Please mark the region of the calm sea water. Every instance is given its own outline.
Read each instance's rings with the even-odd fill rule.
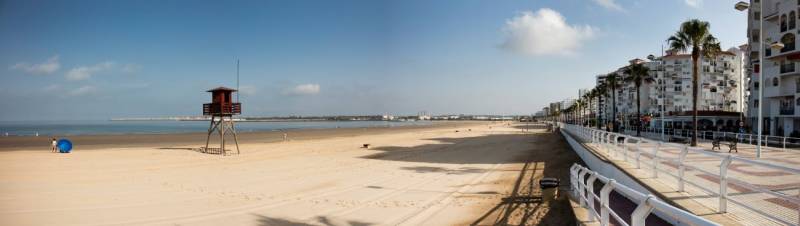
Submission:
[[[29,121],[20,122],[0,121],[0,136],[22,136],[35,136],[38,132],[38,136],[83,135],[124,134],[153,134],[199,132],[206,132],[210,123],[206,121],[39,121],[35,122]],[[333,128],[389,127],[416,125],[426,125],[432,123],[428,121],[400,122],[375,121],[327,121],[323,122],[237,122],[236,127],[238,132],[287,130],[304,129]]]

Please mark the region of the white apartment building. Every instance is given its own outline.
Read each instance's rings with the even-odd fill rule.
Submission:
[[[800,136],[800,111],[795,110],[800,104],[800,69],[798,63],[800,52],[796,47],[798,28],[798,12],[800,8],[800,1],[790,0],[751,0],[748,16],[748,37],[750,49],[749,56],[751,68],[749,87],[752,93],[748,101],[750,125],[756,130],[757,108],[760,104],[758,98],[758,91],[763,87],[763,110],[764,133],[772,135]],[[759,37],[759,18],[763,18],[763,37]],[[763,68],[764,84],[759,84],[758,77]],[[759,51],[764,53],[764,63],[759,62]],[[763,50],[758,49],[760,38],[764,40]],[[763,11],[759,8],[763,4]]]
[[[640,93],[642,115],[659,116],[663,110],[666,116],[675,115],[685,115],[692,110],[692,63],[690,54],[670,53],[662,57],[655,58],[650,61],[638,59],[632,59],[629,63],[645,64],[650,70],[651,82],[642,82]],[[724,51],[712,59],[701,58],[697,61],[701,64],[698,69],[699,76],[698,111],[727,112],[741,112],[744,95],[741,88],[744,82],[742,56],[745,55],[735,48],[728,51]],[[636,121],[636,88],[634,82],[623,82],[616,90],[616,105],[618,121]],[[604,99],[602,104],[604,121],[611,119],[612,101]],[[625,77],[624,71],[627,65],[612,72],[619,74],[621,79]],[[606,82],[606,75],[597,75],[598,84]],[[734,121],[728,122],[724,123],[736,125]],[[709,120],[706,124],[716,124]]]

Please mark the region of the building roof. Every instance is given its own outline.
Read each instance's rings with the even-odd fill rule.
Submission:
[[[207,92],[222,91],[226,91],[235,92],[238,90],[229,88],[221,86],[207,91]]]
[[[665,55],[664,58],[680,58],[691,57],[691,54],[685,53],[683,54],[675,54]],[[728,51],[721,51],[717,54],[724,55],[730,55],[735,56],[736,54],[732,52]]]

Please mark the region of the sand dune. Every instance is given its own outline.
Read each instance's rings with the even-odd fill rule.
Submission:
[[[171,146],[165,150],[163,144],[155,143],[150,147],[116,148],[111,147],[68,154],[54,154],[43,151],[0,152],[0,224],[5,225],[373,225],[399,225],[527,224],[542,221],[552,225],[571,224],[571,211],[559,203],[544,205],[503,202],[517,196],[539,195],[534,181],[543,176],[558,177],[568,182],[568,168],[577,158],[557,135],[538,130],[522,133],[518,127],[485,123],[460,125],[456,128],[433,127],[415,130],[399,130],[370,135],[336,136],[298,141],[268,143],[249,141],[241,144],[242,154],[225,157],[200,153],[190,150],[198,146]],[[363,143],[371,143],[371,149],[360,148]]]

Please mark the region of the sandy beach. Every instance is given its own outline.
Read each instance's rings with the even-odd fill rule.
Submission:
[[[69,154],[50,153],[28,138],[0,138],[0,180],[0,225],[471,225],[575,225],[569,203],[562,198],[552,203],[524,203],[513,201],[517,197],[538,195],[538,179],[542,177],[558,177],[567,188],[569,165],[580,160],[568,147],[561,136],[538,128],[523,133],[524,124],[473,122],[412,127],[300,131],[286,143],[278,133],[255,133],[242,135],[240,155],[222,156],[193,152],[206,138],[201,134],[119,136],[114,139],[101,136],[89,136],[75,140],[89,142],[86,147]],[[372,144],[369,149],[360,147],[365,143]]]

